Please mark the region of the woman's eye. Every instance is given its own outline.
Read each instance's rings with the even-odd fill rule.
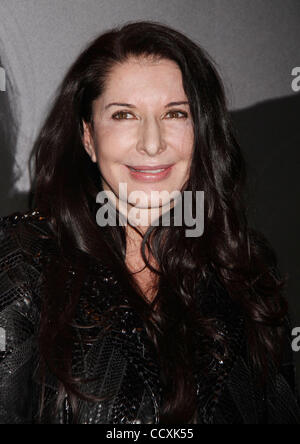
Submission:
[[[171,111],[167,113],[167,115],[171,114],[171,118],[187,118],[188,116],[189,115],[186,112],[182,111],[175,110],[177,111]],[[179,116],[181,113],[181,117]]]
[[[120,120],[128,120],[128,118],[124,116],[129,115],[133,116],[132,115],[132,114],[128,112],[124,111],[121,111],[114,113],[112,116],[113,119]]]
[[[125,111],[118,111],[112,115],[112,118],[116,120],[131,120],[134,118],[132,114],[132,113]],[[184,111],[174,110],[167,113],[166,116],[170,115],[171,117],[171,119],[175,119],[180,118],[180,119],[189,117],[188,116],[188,114]],[[127,117],[127,116],[131,116],[132,117]]]

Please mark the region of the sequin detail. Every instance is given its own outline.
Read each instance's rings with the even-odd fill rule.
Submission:
[[[73,376],[86,379],[81,388],[86,393],[107,399],[96,402],[80,400],[78,406],[78,422],[84,424],[159,424],[162,395],[159,361],[154,346],[148,337],[142,320],[133,308],[129,307],[125,291],[118,277],[104,264],[91,260],[82,287],[74,323],[74,344],[72,358]],[[37,372],[38,355],[38,331],[43,293],[45,265],[57,247],[53,239],[47,218],[36,209],[30,212],[16,214],[0,219],[0,334],[5,332],[5,347],[0,348],[0,423],[36,423],[38,415],[41,385]],[[199,306],[205,315],[215,317],[219,334],[227,338],[229,343],[229,352],[227,356],[212,359],[202,355],[200,343],[197,352],[207,363],[205,371],[196,370],[198,413],[196,422],[200,424],[220,424],[263,423],[266,419],[270,423],[300,424],[300,412],[293,390],[294,366],[290,353],[282,365],[282,373],[275,374],[269,383],[267,392],[260,391],[254,384],[254,372],[248,361],[244,330],[244,319],[224,290],[213,280],[206,289],[199,285]],[[67,395],[63,401],[62,408],[55,416],[53,408],[57,397],[58,381],[53,375],[47,374],[45,392],[45,406],[42,423],[72,424],[73,416],[71,403]],[[77,270],[70,261],[63,291],[71,293]],[[108,329],[104,331],[101,325],[105,313],[114,305],[117,306]]]

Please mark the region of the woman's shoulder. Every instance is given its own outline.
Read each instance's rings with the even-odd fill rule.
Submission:
[[[9,215],[0,217],[0,225],[1,241],[5,236],[9,236],[14,234],[16,235],[22,231],[26,227],[30,227],[35,228],[37,232],[48,234],[46,233],[49,232],[48,222],[48,218],[42,214],[38,209],[36,209],[23,212],[15,212]]]
[[[42,215],[38,210],[34,210],[26,212],[18,212],[0,218],[0,305],[2,308],[5,301],[16,301],[20,295],[28,294],[32,294],[34,289],[35,284],[38,280],[41,270],[43,254],[49,246],[50,230],[47,218]]]
[[[28,255],[33,254],[39,249],[44,242],[51,237],[51,230],[48,218],[40,213],[41,212],[36,209],[25,212],[16,212],[6,216],[0,217],[0,255],[1,259],[6,256],[11,254],[15,251],[28,253]]]
[[[37,211],[22,213],[16,213],[0,218],[0,385],[6,384],[4,393],[12,395],[7,399],[22,401],[22,393],[26,395],[27,391],[26,387],[20,391],[22,380],[26,386],[26,378],[32,377],[33,367],[36,363],[37,353],[37,334],[40,322],[41,306],[41,266],[39,260],[39,252],[42,247],[42,238],[46,236],[47,231],[44,226],[45,221]],[[5,397],[0,396],[0,417],[11,418],[11,402],[7,404]],[[22,412],[19,402],[16,415]],[[25,410],[27,404],[23,402]]]

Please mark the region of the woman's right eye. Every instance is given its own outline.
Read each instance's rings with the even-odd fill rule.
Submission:
[[[128,115],[132,115],[131,113],[124,111],[120,111],[115,113],[112,116],[113,119],[118,120],[129,120],[125,117],[124,116]]]

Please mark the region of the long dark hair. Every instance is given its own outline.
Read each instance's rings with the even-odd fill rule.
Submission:
[[[266,355],[277,359],[276,348],[280,337],[282,320],[286,313],[286,304],[281,292],[284,281],[277,272],[277,257],[265,237],[248,227],[244,199],[244,190],[246,182],[246,169],[242,154],[234,133],[221,79],[210,56],[204,50],[182,33],[157,22],[141,21],[131,23],[109,30],[95,39],[80,55],[65,76],[46,121],[35,143],[36,172],[34,186],[35,206],[49,218],[60,249],[66,257],[74,257],[74,251],[85,253],[101,261],[106,262],[118,273],[122,270],[137,294],[141,295],[124,263],[126,248],[126,237],[122,226],[111,227],[106,234],[96,223],[96,195],[101,190],[100,171],[91,161],[83,146],[83,121],[92,123],[92,103],[103,91],[107,77],[114,65],[126,61],[130,56],[167,58],[177,63],[181,70],[184,89],[189,101],[194,127],[194,148],[190,176],[183,189],[192,191],[203,190],[205,197],[204,234],[199,237],[185,237],[185,226],[150,226],[144,236],[141,249],[146,265],[159,276],[160,290],[151,305],[141,298],[130,297],[130,304],[136,308],[144,320],[147,331],[157,350],[161,367],[161,379],[164,387],[163,400],[160,410],[160,423],[189,423],[194,416],[196,408],[196,391],[194,375],[195,356],[194,331],[202,330],[203,337],[222,342],[222,348],[226,353],[226,341],[218,333],[213,319],[207,319],[196,311],[195,293],[198,281],[213,273],[244,313],[253,363],[263,374],[267,366]],[[73,299],[62,309],[61,296],[55,286],[64,281],[64,268],[60,265],[58,278],[54,270],[48,277],[51,289],[45,296],[40,332],[40,353],[43,360],[58,377],[69,396],[77,394],[70,370],[71,362],[70,352],[72,345],[68,329],[78,300],[78,291],[73,291]],[[146,243],[159,265],[159,270],[154,269],[148,262],[145,252]],[[57,368],[58,354],[69,357],[63,368]],[[110,236],[110,242],[106,242],[106,235]]]

